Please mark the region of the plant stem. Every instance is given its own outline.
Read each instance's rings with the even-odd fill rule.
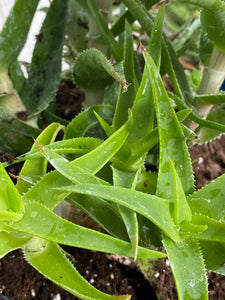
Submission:
[[[10,78],[6,71],[2,71],[2,73],[0,73],[0,107],[1,107],[5,108],[8,112],[16,116],[17,113],[25,112],[27,109],[21,99],[13,85],[13,83]],[[24,122],[35,128],[38,128],[37,121],[37,117],[32,118]]]
[[[207,94],[217,94],[224,80],[225,76],[225,53],[220,50],[216,47],[214,47],[208,66],[205,67],[203,72],[203,76],[200,84],[196,91],[196,94],[200,95]],[[194,105],[198,112],[201,118],[206,119],[213,105],[209,104],[204,104],[198,100],[197,99]],[[194,131],[198,126],[199,125],[195,123],[191,123],[190,128]]]
[[[2,96],[0,101],[0,105],[8,110],[12,113],[15,114],[22,111],[26,111],[26,108],[20,98],[17,92],[14,88],[13,84],[7,72],[3,72],[1,73],[0,74],[0,95]]]
[[[85,93],[85,102],[87,107],[90,107],[101,103],[104,96],[104,89],[98,89],[96,90],[92,89],[90,90],[86,90]]]
[[[107,46],[103,40],[97,24],[95,20],[91,14],[89,14],[89,19],[88,48],[96,48],[102,52],[104,54],[106,54],[108,50]],[[86,106],[88,107],[101,103],[104,95],[104,89],[100,90],[96,90],[86,90],[85,93],[85,98]],[[97,5],[103,16],[106,21],[108,22],[113,2],[113,0],[95,0]]]
[[[210,59],[209,65],[204,69],[203,77],[201,82],[197,90],[197,94],[217,94],[221,86],[225,76],[225,53],[220,50],[216,47],[214,47],[211,58]]]
[[[89,15],[89,31],[88,38],[89,36],[88,44],[88,48],[96,48],[100,50],[105,54],[107,53],[107,47],[102,38],[101,39],[101,34],[98,28],[98,26],[92,15]],[[107,23],[109,20],[109,18],[112,6],[113,1],[111,0],[106,0],[108,1],[102,0],[96,0],[96,3],[103,16]]]
[[[7,73],[7,71],[1,71],[0,76],[0,95],[7,94],[11,92],[13,88],[13,84]]]

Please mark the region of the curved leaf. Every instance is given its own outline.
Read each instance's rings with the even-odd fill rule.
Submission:
[[[79,86],[85,89],[98,89],[103,88],[107,85],[112,83],[113,79],[117,80],[120,84],[126,88],[126,84],[115,70],[111,63],[104,55],[100,50],[93,48],[84,51],[78,55],[75,62],[73,70],[75,81]]]
[[[200,245],[203,255],[206,266],[207,269],[214,272],[225,275],[225,267],[224,263],[225,259],[225,243],[220,242],[204,241],[200,241]]]
[[[225,118],[224,120],[225,115],[224,108],[224,104],[220,104],[222,105],[219,105],[213,110],[209,113],[207,117],[207,121],[214,122],[216,122],[224,126],[225,124]],[[211,140],[221,135],[222,133],[221,131],[210,128],[204,127],[202,127],[199,135],[200,141],[206,142]]]
[[[43,158],[38,158],[30,160],[27,160],[24,164],[22,169],[20,172],[20,176],[41,176],[45,174],[47,170],[47,163],[48,163],[46,159],[42,157]],[[54,141],[59,131],[65,127],[57,123],[51,123],[47,128],[43,130],[41,134],[38,136],[37,141],[45,145],[50,143]],[[19,180],[16,185],[17,189],[20,193],[21,194],[25,192],[29,189],[30,185],[30,184],[22,180]],[[37,149],[37,144],[36,146],[35,142],[31,149],[31,151]]]
[[[124,240],[125,241],[129,241],[129,239],[126,228],[117,208],[117,207],[111,204],[107,201],[101,198],[97,198],[93,196],[89,195],[82,195],[73,193],[68,196],[68,201],[73,204],[84,212],[100,225],[104,230],[113,236]],[[63,183],[59,186],[63,187]],[[59,190],[54,190],[59,193]]]
[[[25,205],[25,213],[23,219],[18,222],[14,222],[13,224],[8,224],[8,226],[19,231],[30,234],[51,241],[61,244],[93,250],[129,256],[133,257],[132,245],[122,240],[117,239],[105,234],[75,224],[61,218],[43,206],[37,203],[32,202]],[[138,257],[143,257],[156,258],[165,257],[165,254],[155,251],[140,247],[138,248]]]
[[[189,206],[187,202],[183,188],[179,177],[177,173],[173,163],[171,159],[169,157],[170,168],[171,166],[173,179],[174,187],[174,215],[175,223],[179,228],[180,223],[185,222],[190,222],[192,218],[192,214]]]
[[[129,82],[129,88],[124,94],[124,89],[120,87],[118,96],[117,101],[116,108],[113,120],[113,126],[114,130],[118,129],[121,126],[127,121],[128,117],[128,110],[132,107],[135,97],[137,89],[138,84],[134,68],[134,59],[133,40],[132,29],[127,21],[125,25],[124,40],[124,60],[123,64],[124,68],[124,73],[126,81]]]
[[[109,29],[105,20],[98,8],[95,2],[95,1],[90,0],[86,0],[82,2],[85,2],[90,13],[94,19],[102,36],[110,51],[114,58],[117,62],[122,61],[123,57],[122,52],[122,50],[118,42],[115,40],[113,35]]]
[[[213,122],[208,120],[206,120],[200,117],[196,110],[192,110],[189,115],[189,118],[198,124],[205,127],[215,129],[221,132],[225,132],[225,125],[221,124],[217,122]],[[185,109],[190,109],[190,106],[189,106],[183,102],[183,100],[175,95],[170,94],[170,96],[175,102],[178,108],[182,110]]]
[[[188,202],[193,214],[203,214],[218,221],[224,218],[225,212],[225,194],[224,190],[225,174],[224,174],[213,181],[201,189],[195,192],[187,197]]]
[[[171,170],[169,164],[168,157],[170,157],[173,162],[184,189],[185,194],[188,194],[194,191],[194,182],[191,161],[183,131],[174,111],[158,70],[149,54],[145,51],[143,52],[146,63],[152,88],[155,103],[160,143],[160,158],[158,179],[157,194],[161,197],[174,201],[173,190],[169,187],[173,186]]]
[[[206,300],[208,299],[207,284],[207,280],[205,267],[201,252],[198,245],[196,241],[190,239],[183,242],[179,244],[174,243],[172,240],[167,237],[163,237],[163,243],[169,256],[169,260],[170,264],[174,277],[176,283],[178,295],[180,300],[194,300],[192,299]]]
[[[88,179],[92,181],[95,179],[95,183],[100,181],[96,178],[90,175],[98,172],[114,155],[121,147],[125,141],[131,129],[132,125],[132,120],[130,119],[118,130],[114,133],[106,140],[96,148],[90,152],[83,156],[77,159],[72,163],[61,157],[61,156],[47,148],[42,146],[43,145],[38,144],[38,148],[49,162],[61,173],[66,177],[74,182],[85,182],[82,180],[77,179],[80,178],[84,178],[83,176]],[[83,170],[84,174],[80,173],[79,169]]]
[[[26,41],[27,35],[30,28],[31,23],[32,19],[37,7],[39,0],[26,1],[22,0],[17,0],[8,17],[0,34],[0,70],[4,70],[7,71],[9,65],[13,63],[16,59],[20,53]]]
[[[223,38],[225,34],[225,5],[224,1],[218,0],[211,2],[205,1],[203,5],[204,6],[206,5],[207,7],[201,11],[201,24],[203,29],[207,34],[208,38],[211,39],[220,50],[225,51],[225,45],[224,38]],[[208,2],[209,4],[210,5],[205,4]]]
[[[83,155],[94,149],[100,145],[103,141],[96,138],[82,137],[80,138],[74,138],[66,140],[63,140],[51,143],[46,145],[46,147],[59,154],[73,154],[78,156]],[[25,161],[29,159],[33,159],[42,157],[43,156],[38,149],[33,149],[28,152],[16,158],[13,162],[14,163],[17,163]],[[6,167],[12,164],[12,163],[8,162],[4,162],[2,166]],[[45,144],[47,143],[43,143],[41,144]],[[38,137],[37,140],[38,142]]]
[[[217,221],[213,219],[208,217],[201,214],[197,214],[193,215],[192,221],[194,224],[201,225],[206,225],[207,227],[207,229],[201,232],[198,232],[194,234],[195,239],[204,240],[215,242],[220,242],[224,243],[225,241],[225,234],[224,236],[225,228],[225,223],[221,221]]]
[[[185,98],[183,99],[188,99],[192,98],[192,91],[186,76],[184,70],[179,61],[172,45],[169,39],[163,33],[162,48],[162,65],[165,69],[166,73],[168,73],[172,83],[177,95]],[[152,31],[153,21],[148,11],[142,4],[140,0],[121,0],[127,7],[129,11],[132,15],[141,25],[144,31],[150,36]]]
[[[78,53],[87,48],[87,40],[86,35],[88,31],[88,15],[87,13],[78,2],[79,1],[69,0],[68,7],[66,22],[66,27],[65,32],[68,37],[68,41],[70,46],[76,55],[77,52]]]
[[[138,222],[136,213],[128,208],[123,206],[118,205],[118,208],[124,222],[128,234],[133,247],[134,253],[134,257],[136,260],[138,249],[139,236],[138,227]],[[135,172],[130,172],[122,171],[113,167],[113,182],[114,186],[129,188],[134,189],[136,184],[137,178],[137,173]]]
[[[109,186],[96,184],[78,184],[60,188],[62,190],[68,192],[73,192],[90,195],[103,198],[113,202],[124,206],[144,216],[155,224],[169,236],[176,241],[181,241],[180,237],[170,213],[169,205],[170,205],[169,201],[158,197],[133,190],[113,186]]]
[[[20,232],[6,232],[2,231],[1,233],[0,231],[0,243],[1,247],[0,248],[0,259],[2,258],[10,252],[12,251],[20,248],[29,241],[31,237],[30,236],[25,234],[21,234]]]
[[[1,182],[0,189],[0,222],[7,220],[18,220],[22,218],[24,210],[24,207],[23,202],[19,193],[1,163],[0,164],[0,184]]]
[[[88,130],[98,123],[98,121],[94,113],[94,111],[98,113],[102,118],[106,120],[110,120],[112,117],[114,109],[111,105],[103,104],[99,105],[88,108],[82,112],[71,121],[67,127],[65,132],[64,139],[66,139],[84,136]]]
[[[19,153],[23,153],[29,150],[32,145],[33,141],[32,142],[32,137],[36,137],[40,132],[40,130],[31,126],[26,123],[5,110],[2,106],[0,109],[0,151],[7,152]]]
[[[225,93],[218,93],[220,94],[204,95],[196,95],[196,98],[200,101],[205,104],[216,104],[225,103]]]
[[[67,4],[68,0],[60,1],[62,0],[53,0],[48,11],[40,32],[41,39],[37,39],[27,80],[21,93],[21,97],[25,105],[30,111],[30,117],[36,114],[38,114],[46,108],[53,99],[56,93],[61,77],[61,67],[62,53],[64,38],[64,28],[67,9]]]
[[[77,167],[78,166],[87,171],[88,171],[93,174],[97,173],[121,148],[129,135],[132,128],[132,116],[127,122],[116,131],[106,140],[103,143],[93,150],[85,155],[77,159],[75,163]],[[98,157],[97,159],[95,158]]]
[[[63,252],[59,246],[52,242],[48,242],[41,250],[36,252],[30,251],[29,247],[27,246],[24,247],[24,255],[28,262],[47,278],[72,294],[82,299],[87,300],[127,300],[131,297],[127,295],[121,296],[111,296],[97,290],[82,277],[73,266],[71,262],[66,258]]]

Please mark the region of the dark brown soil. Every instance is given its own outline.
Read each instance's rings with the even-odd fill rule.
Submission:
[[[198,189],[204,186],[214,179],[221,175],[225,173],[225,135],[222,136],[212,141],[212,142],[200,145],[196,144],[190,150],[191,155],[193,162],[194,171],[196,175],[196,188]]]
[[[59,89],[56,96],[56,104],[58,113],[61,118],[68,120],[72,120],[81,110],[81,105],[85,98],[84,97],[84,92],[79,89],[78,90],[74,84],[75,83],[63,81],[60,84]]]
[[[149,295],[152,300],[157,299],[150,285],[137,270],[124,266],[113,260],[107,259],[104,253],[89,251],[81,249],[72,249],[73,255],[75,259],[75,265],[79,272],[92,284],[97,288],[106,293],[118,295],[121,294],[129,294],[133,295],[132,299],[144,299],[145,295]],[[24,259],[21,251],[13,251],[1,260],[0,267],[0,300],[1,298],[1,294],[6,296],[13,300],[29,300],[33,299],[48,300],[52,299],[56,300],[60,299],[71,300],[79,299],[55,285],[45,278],[30,266]]]
[[[75,257],[75,265],[78,270],[89,282],[102,291],[111,294],[132,294],[132,300],[158,299],[149,283],[145,280],[135,264],[133,262],[128,266],[119,262],[112,257],[103,253],[73,248],[65,248]],[[78,298],[63,290],[46,279],[30,266],[24,259],[21,251],[13,251],[0,261],[0,300],[30,300],[34,299],[47,300],[72,300]],[[205,145],[194,145],[190,151],[196,178],[196,188],[200,188],[225,172],[225,135],[222,138]],[[63,82],[57,96],[57,106],[61,117],[71,119],[80,111],[83,95],[73,84]],[[152,284],[160,299],[177,299],[176,290],[173,277],[169,266],[167,260],[158,260],[154,266],[152,272],[155,279]],[[225,299],[225,277],[213,273],[209,273],[209,300]],[[7,161],[14,160],[11,154],[0,153],[0,161]],[[7,170],[15,175],[19,172],[14,165]],[[70,92],[72,89],[72,96]]]

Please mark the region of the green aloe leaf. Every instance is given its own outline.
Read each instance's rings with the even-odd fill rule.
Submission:
[[[87,48],[87,40],[86,35],[88,31],[88,16],[87,11],[83,9],[83,7],[77,2],[79,1],[69,0],[68,7],[66,22],[66,27],[65,32],[68,37],[68,41],[70,46],[75,54],[78,53]]]
[[[41,157],[42,158],[31,159],[33,160],[27,160],[23,166],[22,170],[20,172],[20,176],[42,176],[46,173],[47,169],[47,161],[45,158]],[[50,143],[54,141],[59,131],[65,127],[57,123],[52,123],[38,136],[37,141],[45,145]],[[30,184],[22,180],[18,180],[17,184],[16,186],[18,191],[22,194],[28,190],[30,186]],[[36,146],[35,142],[31,149],[31,151],[37,149],[37,144]]]
[[[224,220],[225,210],[225,194],[224,189],[225,175],[222,175],[201,189],[195,192],[187,197],[188,202],[193,214],[203,214],[218,221],[223,220]]]
[[[59,155],[50,150],[46,147],[44,150],[44,154],[58,170],[63,176],[56,172],[52,172],[46,176],[26,193],[22,198],[26,203],[29,199],[33,199],[38,202],[43,204],[52,209],[70,194],[53,189],[53,188],[71,184],[71,180],[73,181],[86,183],[89,182],[98,183],[103,181],[89,174],[98,171],[100,167],[107,163],[107,162],[121,146],[129,132],[130,123],[127,123],[100,146],[99,151],[94,149],[94,152],[85,159],[85,155],[82,159],[82,163],[76,160],[72,162],[67,161]],[[81,198],[72,200],[70,196],[70,201],[77,204],[103,226],[103,228],[116,235],[122,233],[123,238],[127,238],[126,233],[124,236],[124,227],[115,206],[101,199],[95,199],[88,196],[83,202]],[[76,166],[76,163],[82,165],[90,171],[89,173],[80,167]],[[106,210],[110,216],[105,217]],[[114,225],[116,220],[117,226]],[[64,176],[68,178],[67,180]]]
[[[162,39],[162,34],[163,30],[164,18],[165,7],[163,5],[159,10],[155,19],[154,22],[150,38],[148,48],[149,48],[149,52],[155,63],[158,68],[160,68],[161,61],[161,57]]]
[[[182,184],[171,159],[169,157],[169,161],[172,172],[174,187],[174,215],[175,223],[179,228],[180,223],[185,222],[190,222],[192,218],[192,214],[190,208],[186,199]]]
[[[78,157],[85,154],[99,146],[103,141],[96,138],[82,137],[80,138],[74,138],[66,140],[63,140],[51,143],[46,145],[46,147],[53,151],[54,151],[59,154],[70,154],[77,155]],[[17,163],[25,161],[29,159],[33,159],[42,157],[42,155],[39,150],[37,148],[33,149],[32,149],[28,152],[16,158],[13,162],[14,163]],[[11,165],[12,163],[8,162],[2,164],[5,167]],[[36,141],[39,141],[38,137]],[[43,142],[42,142],[42,144],[47,144]]]
[[[210,39],[215,43],[216,47],[217,47],[223,51],[225,51],[225,43],[223,38],[225,33],[225,5],[224,1],[218,0],[214,1],[200,1],[200,6],[206,6],[205,8],[201,10],[201,24],[204,32],[206,32],[209,39]]]
[[[191,300],[195,299],[208,300],[207,281],[206,272],[202,256],[201,251],[198,244],[195,240],[188,239],[181,243],[176,243],[164,235],[163,243],[169,256],[169,260],[170,264],[175,280],[177,288],[178,296],[180,300]]]
[[[122,239],[129,242],[129,237],[124,223],[118,210],[117,206],[116,206],[101,198],[97,198],[93,196],[89,195],[70,194],[68,191],[69,196],[67,198],[69,202],[77,207],[83,211],[95,221],[107,232],[111,235],[118,238]],[[63,187],[63,184],[60,184],[60,187]],[[62,192],[65,194],[65,191],[60,191]],[[56,190],[58,193],[60,192]]]
[[[138,84],[135,72],[134,65],[134,58],[133,41],[132,28],[127,21],[125,25],[124,40],[124,61],[123,63],[125,79],[129,84],[129,88],[124,94],[124,90],[120,86],[117,102],[116,108],[113,120],[113,126],[114,130],[118,129],[121,126],[127,121],[128,117],[128,110],[132,107],[135,97],[137,90]]]
[[[82,299],[87,300],[107,300],[105,299],[114,300],[126,300],[130,299],[130,295],[118,296],[111,296],[97,290],[80,275],[70,261],[67,259],[62,250],[59,246],[52,242],[49,242],[44,245],[44,247],[38,251],[32,251],[29,249],[29,245],[24,247],[24,254],[27,261],[41,273],[46,277],[72,294]]]
[[[58,185],[59,187],[64,184],[68,184],[67,185],[71,184],[71,181],[66,178],[56,171],[52,171],[46,175],[39,181],[28,190],[22,197],[24,203],[28,203],[31,199],[36,202],[44,205],[48,208],[50,209],[54,209],[61,201],[67,197],[69,193],[61,192],[54,190]]]
[[[4,109],[2,106],[0,109],[0,150],[4,152],[21,153],[28,151],[32,145],[33,141],[32,142],[32,137],[37,137],[38,134],[40,134],[40,130],[29,125]]]
[[[42,39],[37,39],[27,80],[21,93],[21,97],[25,105],[30,111],[30,116],[38,114],[46,108],[53,99],[56,93],[61,77],[61,64],[64,35],[64,30],[67,7],[67,0],[62,1],[60,0],[53,0],[49,9],[48,10],[47,15],[43,23],[40,33]]]
[[[17,59],[10,67],[10,76],[14,85],[14,87],[18,94],[20,95],[21,92],[23,88],[24,84],[26,80],[26,79],[23,72],[21,68],[21,65]]]
[[[113,134],[114,131],[112,127],[99,115],[95,112],[94,112],[96,117],[98,120],[101,126],[105,132],[108,137]]]
[[[7,232],[1,231],[0,234],[0,245],[1,243],[0,252],[0,259],[2,258],[10,252],[12,251],[20,248],[29,241],[31,237],[28,235],[21,233],[17,231]]]
[[[121,215],[127,230],[128,235],[132,244],[134,252],[134,258],[138,257],[137,256],[138,248],[139,237],[138,230],[138,222],[136,213],[128,208],[123,206],[118,205],[119,211]],[[135,172],[128,172],[117,169],[113,166],[113,182],[114,186],[123,187],[128,188],[135,189],[137,178],[137,173]]]
[[[89,11],[89,12],[94,19],[97,25],[103,39],[107,45],[107,46],[114,58],[117,62],[122,61],[123,57],[122,49],[121,48],[119,44],[115,39],[113,35],[109,29],[107,24],[103,16],[99,10],[97,5],[96,5],[95,1],[90,0],[86,0],[84,1],[83,1],[87,7]]]
[[[171,170],[168,159],[169,156],[173,162],[184,189],[185,194],[188,194],[194,191],[194,182],[191,162],[182,128],[176,116],[158,70],[149,54],[144,50],[144,56],[146,63],[152,88],[156,109],[157,118],[160,143],[160,162],[158,178],[157,194],[161,197],[169,199],[174,199],[173,190],[169,187],[173,186]]]
[[[150,141],[147,133],[151,132],[154,121],[154,110],[151,108],[153,107],[151,89],[148,78],[146,68],[145,68],[140,86],[135,98],[131,95],[137,90],[134,88],[136,84],[135,80],[134,71],[133,58],[134,54],[132,53],[133,49],[133,43],[129,43],[129,36],[133,34],[131,33],[127,22],[125,28],[126,28],[127,38],[125,34],[125,52],[124,50],[125,64],[124,68],[125,70],[126,80],[132,84],[127,93],[125,94],[120,94],[118,101],[116,112],[114,117],[113,124],[115,129],[125,121],[127,117],[125,113],[133,102],[132,110],[134,119],[134,124],[133,129],[129,137],[128,142],[133,143],[135,142],[139,147],[138,152],[142,152],[142,156],[146,151],[146,147],[143,147],[145,151],[140,151],[141,146],[146,144],[143,140],[143,131],[146,133],[146,140]],[[162,29],[164,13],[163,7],[159,12],[157,16],[153,25],[152,33],[150,38],[149,49],[150,52],[153,56],[158,66],[160,65],[161,55],[161,49]],[[142,142],[138,142],[140,137],[142,138]],[[157,47],[154,46],[157,44]]]
[[[154,124],[155,120],[155,116],[154,101],[152,96],[152,92],[151,85],[149,79],[147,68],[145,67],[140,85],[135,97],[134,102],[132,109],[134,124],[131,133],[128,138],[127,142],[131,146],[132,150],[132,155],[129,160],[126,157],[126,163],[128,167],[134,167],[138,160],[142,163],[142,161],[146,154],[154,145],[158,143],[158,134],[157,130],[153,131]],[[155,20],[150,38],[149,47],[149,51],[153,56],[156,62],[158,67],[160,67],[161,55],[161,49],[162,29],[164,13],[164,9],[162,7],[159,11]],[[157,47],[154,46],[157,44]],[[137,163],[137,167],[139,166]]]
[[[118,130],[113,134],[105,141],[95,149],[83,156],[77,159],[73,164],[67,161],[56,153],[45,147],[39,146],[39,148],[48,161],[61,173],[66,177],[74,182],[78,182],[80,174],[78,170],[80,169],[84,170],[86,174],[85,177],[93,182],[94,179],[95,178],[88,174],[94,174],[98,172],[114,155],[121,147],[125,141],[131,129],[132,123],[131,119]]]
[[[142,147],[144,141],[139,142],[143,137],[143,131],[145,137],[152,132],[154,124],[154,111],[153,107],[154,103],[153,102],[150,83],[148,77],[147,71],[145,68],[143,75],[139,88],[136,95],[132,109],[131,108],[132,112],[134,123],[131,133],[128,138],[128,143],[132,145],[132,146],[137,143],[138,148],[137,151]],[[150,138],[145,138],[148,140]]]
[[[192,94],[193,94],[183,68],[179,62],[178,58],[170,41],[163,33],[162,48],[162,65],[166,72],[169,76],[173,85],[175,91],[177,95],[184,99],[188,99],[192,98]],[[153,25],[153,21],[148,11],[142,4],[140,0],[121,0],[127,7],[129,11],[132,15],[141,25],[143,29],[150,37]]]
[[[87,182],[98,183],[107,184],[106,182],[90,174],[90,170],[89,168],[89,172],[85,170],[81,169],[83,168],[77,165],[70,162],[63,157],[44,146],[38,143],[36,143],[39,149],[43,155],[55,169],[68,179],[75,183],[82,182]]]
[[[76,165],[81,167],[83,169],[93,174],[97,173],[119,150],[122,146],[127,138],[132,128],[132,116],[121,128],[114,132],[111,136],[95,149],[90,152],[84,156],[81,157],[76,160]],[[96,159],[97,155],[99,157]]]
[[[117,239],[105,234],[72,223],[58,216],[48,209],[37,203],[31,202],[26,204],[25,205],[25,210],[24,217],[19,222],[15,222],[12,224],[8,224],[8,226],[19,231],[30,234],[51,241],[61,244],[93,250],[117,254],[122,255],[133,256],[132,245],[122,240]],[[140,247],[138,253],[138,257],[143,257],[156,258],[165,257],[165,254]]]
[[[224,263],[225,259],[225,243],[220,242],[204,241],[200,241],[200,245],[203,255],[206,266],[207,269],[214,272],[224,275],[225,275],[225,267]]]
[[[201,232],[194,233],[194,237],[200,240],[204,240],[211,241],[220,242],[224,243],[225,242],[225,238],[224,234],[225,230],[225,223],[222,221],[218,221],[214,219],[208,217],[201,214],[197,214],[193,215],[192,221],[194,224],[201,225],[206,225],[207,227],[207,229]]]
[[[207,117],[207,121],[216,122],[222,125],[225,125],[225,121],[224,116],[225,118],[224,107],[225,106],[224,104],[220,104],[222,105],[219,105],[213,110],[209,113]],[[219,130],[211,129],[213,128],[202,127],[200,133],[199,137],[201,141],[206,142],[207,142],[217,137],[223,133]]]
[[[8,67],[16,60],[26,41],[28,32],[29,31],[32,19],[37,7],[39,0],[29,1],[17,0],[14,5],[8,17],[0,34],[0,70],[3,71],[8,72]]]
[[[176,113],[176,115],[177,117],[180,122],[184,121],[190,114],[192,110],[193,109],[184,109],[179,111]]]
[[[174,49],[179,57],[180,56],[195,42],[195,37],[199,35],[200,31],[200,18],[198,17],[190,23],[190,20],[186,21],[184,25],[181,27],[186,26],[180,30],[180,38],[174,42],[173,47],[174,45]]]
[[[189,115],[189,118],[198,124],[205,127],[210,128],[217,130],[221,132],[225,132],[225,125],[224,125],[220,123],[207,120],[204,119],[200,117],[196,110],[192,110]],[[189,106],[180,98],[175,95],[170,94],[170,98],[174,100],[178,108],[179,109],[183,110],[184,109],[190,109],[190,106]]]
[[[122,85],[125,90],[127,89],[127,83],[123,81],[120,75],[116,71],[111,63],[104,55],[100,50],[93,48],[86,50],[79,54],[76,60],[74,65],[73,72],[76,84],[85,89],[92,89],[90,90],[96,89],[103,88],[107,85],[112,83],[114,78]]]
[[[108,200],[113,202],[124,206],[144,216],[151,221],[162,230],[169,236],[176,241],[181,241],[180,237],[173,220],[170,214],[169,205],[169,201],[158,197],[133,190],[128,189],[119,187],[102,185],[96,184],[76,184],[78,185],[59,188],[64,191],[69,192],[74,192],[78,193],[91,195],[97,197],[101,197]]]
[[[207,33],[207,38],[208,38],[214,42],[216,46],[217,47],[223,51],[225,51],[225,45],[223,37],[225,33],[224,29],[225,27],[225,5],[224,1],[218,0],[183,0],[181,1],[186,2],[199,6],[201,9],[201,15],[200,13],[201,21],[201,26],[204,32]]]
[[[113,113],[114,110],[112,106],[107,104],[102,104],[88,108],[82,112],[71,121],[67,127],[65,132],[64,139],[66,139],[85,136],[88,130],[98,123],[98,121],[94,113],[95,112],[99,115],[104,119],[108,121],[110,121],[112,117]]]
[[[205,104],[220,104],[225,103],[225,93],[218,93],[220,94],[206,95],[196,95],[196,98],[200,101]]]
[[[23,217],[24,207],[23,202],[19,193],[15,186],[2,165],[1,163],[0,165],[0,183],[1,181],[0,190],[0,222],[12,220],[19,220]]]

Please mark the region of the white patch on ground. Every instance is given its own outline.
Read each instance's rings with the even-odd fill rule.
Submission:
[[[31,289],[31,295],[32,297],[36,297],[36,294],[34,289]]]
[[[199,164],[203,163],[204,159],[201,157],[199,157],[198,160],[198,164]]]
[[[55,295],[52,299],[53,300],[61,300],[61,295],[59,293]]]

